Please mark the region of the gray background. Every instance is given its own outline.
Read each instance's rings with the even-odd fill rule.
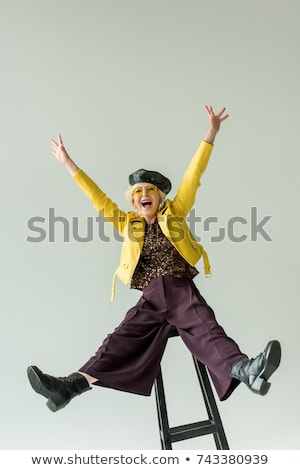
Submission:
[[[146,398],[97,387],[75,400],[63,411],[53,415],[45,406],[44,399],[33,392],[26,378],[26,367],[34,363],[52,375],[65,375],[75,370],[91,356],[107,334],[115,328],[139,295],[117,282],[116,302],[110,303],[111,278],[118,262],[121,245],[106,225],[104,230],[111,242],[100,241],[96,230],[92,242],[80,243],[70,234],[70,241],[65,243],[61,223],[55,225],[55,243],[48,240],[49,207],[72,224],[72,217],[79,217],[81,237],[86,233],[87,218],[97,215],[65,170],[51,155],[49,140],[60,132],[72,157],[123,209],[128,209],[124,197],[128,173],[140,167],[151,167],[167,174],[176,187],[189,160],[208,128],[204,105],[211,104],[217,110],[225,105],[230,115],[217,138],[214,152],[195,205],[196,215],[204,219],[210,216],[219,217],[210,232],[203,232],[203,223],[196,223],[196,231],[208,251],[213,269],[213,278],[205,280],[202,271],[195,282],[215,311],[219,322],[247,354],[255,357],[271,338],[279,338],[283,349],[282,365],[273,378],[270,393],[262,399],[242,385],[227,402],[218,403],[231,449],[299,449],[299,278],[298,215],[299,185],[299,2],[294,0],[184,0],[123,0],[52,0],[2,1],[0,25],[1,63],[1,287],[1,449],[160,449],[154,396]],[[171,426],[205,418],[189,354],[178,338],[169,342],[163,363]],[[235,226],[235,235],[247,234],[246,241],[233,243],[227,235],[221,243],[212,242],[212,237],[235,216],[244,217],[249,223]],[[250,207],[257,207],[259,220],[268,215],[272,216],[265,228],[272,239],[269,243],[259,235],[257,241],[251,240]],[[27,241],[28,236],[38,237],[28,227],[28,220],[36,216],[43,217],[47,238],[41,243]],[[177,449],[214,449],[213,439],[209,436],[176,444]]]

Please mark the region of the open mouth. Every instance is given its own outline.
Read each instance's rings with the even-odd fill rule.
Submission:
[[[145,201],[140,204],[144,207],[149,207],[153,204],[152,203],[151,201]]]

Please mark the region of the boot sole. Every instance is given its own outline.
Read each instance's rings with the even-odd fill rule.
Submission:
[[[280,343],[276,340],[274,340],[269,342],[266,348],[267,350],[267,355],[266,353],[267,358],[266,365],[260,375],[266,380],[268,380],[272,374],[273,374],[280,364],[281,358],[281,348]]]
[[[36,393],[40,394],[46,398],[49,398],[50,390],[44,385],[42,381],[43,377],[44,374],[35,366],[31,366],[27,368],[27,373],[29,381],[33,389]]]
[[[271,384],[267,381],[279,366],[281,359],[281,348],[280,344],[277,340],[273,340],[268,343],[266,349],[266,364],[264,368],[256,379],[251,386],[252,391],[261,395],[266,395],[269,391]]]
[[[48,399],[46,405],[53,413],[65,407],[69,403],[70,399],[69,400],[62,396],[56,392],[51,392],[43,382],[43,378],[44,374],[35,366],[30,366],[27,370],[27,374],[31,385],[34,391]]]

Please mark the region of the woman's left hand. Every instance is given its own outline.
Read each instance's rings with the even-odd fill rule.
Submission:
[[[225,111],[226,107],[222,108],[220,112],[216,114],[214,112],[212,106],[207,106],[206,104],[205,108],[208,116],[210,127],[210,128],[215,130],[217,133],[219,130],[222,122],[228,118],[229,114],[223,115]]]
[[[208,116],[209,124],[209,129],[204,139],[207,142],[213,144],[216,136],[220,128],[222,122],[227,119],[229,115],[227,114],[224,115],[225,109],[225,107],[221,109],[220,113],[215,114],[213,110],[212,106],[207,106],[206,104],[205,108]]]

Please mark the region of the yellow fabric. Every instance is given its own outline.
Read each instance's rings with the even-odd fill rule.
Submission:
[[[164,235],[168,238],[188,264],[195,265],[203,256],[205,276],[211,274],[208,256],[204,249],[195,239],[190,231],[186,222],[186,217],[194,204],[196,192],[200,185],[200,179],[206,168],[213,148],[212,144],[202,141],[187,168],[173,200],[166,200],[162,208],[157,215],[158,222]],[[79,170],[72,178],[92,202],[95,210],[109,222],[124,238],[121,251],[120,263],[113,277],[112,300],[114,295],[116,276],[126,285],[129,284],[139,259],[143,244],[145,228],[145,219],[134,211],[124,212],[85,174],[83,170]]]

